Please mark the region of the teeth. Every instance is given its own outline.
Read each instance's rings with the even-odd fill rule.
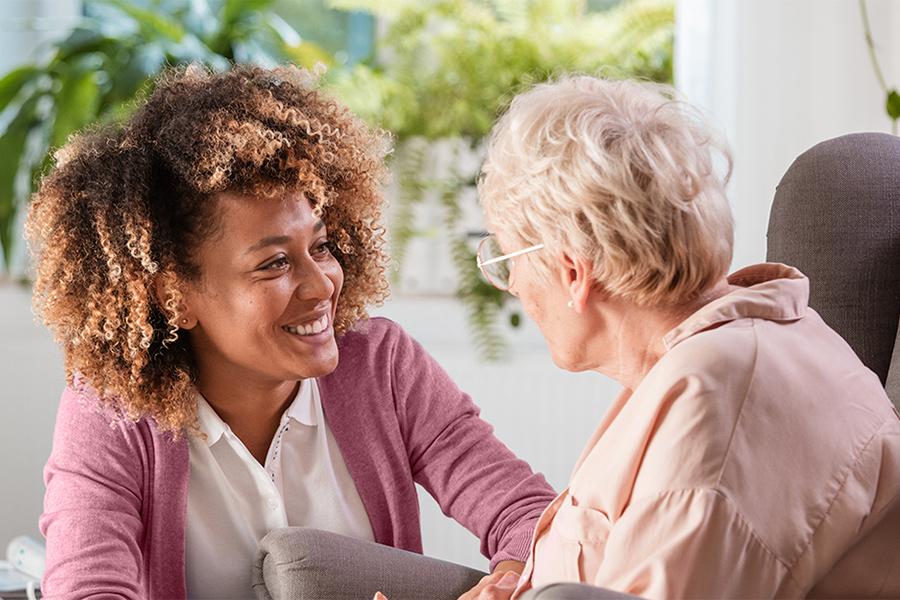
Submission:
[[[288,332],[297,335],[314,335],[322,332],[326,330],[328,326],[328,315],[324,315],[316,321],[303,325],[305,324],[290,326],[292,325],[283,326],[283,329]]]

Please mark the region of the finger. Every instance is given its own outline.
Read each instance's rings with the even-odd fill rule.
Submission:
[[[516,587],[507,588],[502,588],[497,585],[499,584],[488,584],[480,593],[477,600],[509,600]]]
[[[498,581],[502,578],[503,572],[495,572],[493,573],[482,577],[478,584],[477,584],[467,592],[459,597],[458,600],[477,600],[480,596],[481,591],[488,585]]]
[[[377,591],[374,596],[372,600],[389,600],[379,591]]]

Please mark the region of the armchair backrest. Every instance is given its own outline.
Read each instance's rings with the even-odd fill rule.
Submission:
[[[900,137],[881,133],[861,133],[841,136],[821,143],[800,155],[789,168],[778,185],[769,219],[767,260],[795,266],[810,278],[810,306],[849,343],[864,364],[878,375],[896,404],[900,399],[900,353],[898,346],[900,318]]]

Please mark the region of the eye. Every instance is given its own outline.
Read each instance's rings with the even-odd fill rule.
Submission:
[[[272,261],[260,267],[259,270],[264,271],[277,271],[282,270],[288,267],[289,265],[287,258],[284,256],[280,256]]]
[[[313,256],[320,257],[330,256],[333,252],[333,247],[332,242],[326,239],[321,241],[315,245],[312,252]]]

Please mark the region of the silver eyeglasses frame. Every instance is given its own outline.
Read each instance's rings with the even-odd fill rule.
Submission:
[[[509,289],[508,285],[504,286],[497,283],[489,274],[484,267],[521,256],[544,248],[546,246],[542,243],[538,244],[510,253],[495,257],[485,261],[481,261],[482,248],[485,243],[493,238],[493,235],[487,235],[479,243],[476,255],[476,262],[478,267],[487,281],[499,289],[505,291]]]

